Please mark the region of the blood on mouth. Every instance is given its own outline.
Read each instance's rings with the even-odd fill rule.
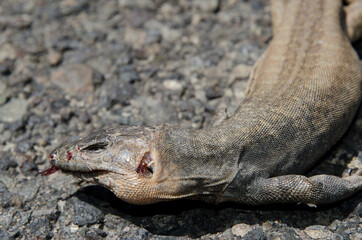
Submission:
[[[72,152],[68,152],[67,155],[67,159],[68,161],[72,159]]]

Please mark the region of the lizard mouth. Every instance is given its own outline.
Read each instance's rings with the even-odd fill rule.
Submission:
[[[62,172],[70,174],[76,176],[85,178],[98,176],[99,175],[105,174],[111,172],[107,170],[101,170],[83,171],[73,171],[61,170]],[[51,166],[51,167],[45,170],[41,171],[39,171],[39,173],[41,176],[45,176],[50,175],[56,172],[61,169],[54,166]]]

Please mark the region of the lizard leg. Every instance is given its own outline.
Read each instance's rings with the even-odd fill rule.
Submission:
[[[346,15],[346,22],[347,32],[349,37],[351,41],[352,42],[356,41],[362,37],[362,0],[356,0],[352,1],[350,0],[348,5],[344,7],[344,8]]]
[[[252,185],[247,191],[254,204],[285,203],[305,203],[311,206],[316,206],[316,204],[325,204],[335,202],[341,200],[350,196],[362,189],[362,180],[361,171],[358,174],[344,178],[328,175],[318,175],[310,177],[309,178],[301,175],[288,175],[270,178],[261,180]]]

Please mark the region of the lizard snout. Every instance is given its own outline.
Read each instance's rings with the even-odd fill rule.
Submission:
[[[50,161],[49,161],[52,166],[54,166],[56,163],[56,156],[57,156],[54,152],[49,155]]]

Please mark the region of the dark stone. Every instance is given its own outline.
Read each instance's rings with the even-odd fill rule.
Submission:
[[[29,117],[27,121],[27,126],[31,128],[32,128],[36,125],[41,123],[45,121],[42,119],[43,118],[37,115],[33,114],[30,116]]]
[[[32,220],[29,225],[30,225],[29,228],[32,235],[38,237],[42,239],[51,239],[53,235],[52,230],[51,232],[52,229],[50,221],[45,217],[37,217]]]
[[[362,217],[362,203],[360,202],[356,208],[355,211],[357,216]]]
[[[21,196],[23,204],[27,203],[25,202],[30,202],[34,200],[36,197],[41,183],[39,182],[34,178],[29,178],[29,180],[22,182],[21,185],[20,190],[17,192],[19,196]]]
[[[104,41],[105,37],[106,39],[107,34],[105,32],[101,31],[97,30],[99,31],[93,31],[88,34],[87,35],[88,40],[91,40],[93,42],[99,42]]]
[[[0,64],[0,74],[6,76],[10,75],[11,74],[11,70],[10,67],[4,64]]]
[[[78,14],[78,13],[87,9],[88,7],[88,1],[86,0],[76,0],[78,1],[74,1],[70,2],[73,4],[67,4],[63,7],[61,8],[61,12],[63,17],[66,16]]]
[[[184,112],[187,111],[192,111],[194,108],[193,103],[192,105],[191,101],[181,101],[179,104],[180,111]]]
[[[292,228],[283,227],[281,228],[275,230],[277,231],[274,231],[268,234],[268,239],[272,239],[289,240],[299,240],[301,239]]]
[[[161,42],[162,38],[162,36],[159,30],[157,29],[150,29],[147,31],[146,42],[150,44],[154,43],[158,43]]]
[[[219,98],[223,95],[222,90],[217,86],[212,86],[214,87],[210,87],[206,89],[206,96],[209,100]]]
[[[36,166],[35,162],[31,161],[26,161],[23,165],[22,163],[21,169],[20,167],[22,173],[25,175],[29,176],[30,175],[36,175],[38,171],[37,164]]]
[[[115,63],[118,65],[123,65],[132,64],[133,60],[132,56],[129,54],[124,54],[122,55],[116,59]]]
[[[89,124],[91,122],[91,118],[90,114],[87,111],[83,112],[77,113],[77,117],[78,116],[80,121],[84,123]]]
[[[62,52],[69,50],[78,49],[82,47],[83,46],[82,43],[77,40],[70,38],[67,36],[60,36],[54,39],[53,39],[51,47],[56,50]]]
[[[64,98],[60,98],[62,99],[55,99],[52,101],[51,102],[50,107],[51,105],[51,110],[54,112],[58,112],[59,110],[60,109],[61,109],[68,106],[70,102],[70,101]]]
[[[151,235],[148,231],[143,228],[139,228],[134,234],[132,237],[132,239],[139,240],[148,239]]]
[[[79,226],[88,225],[94,224],[99,222],[104,219],[103,214],[103,212],[94,206],[76,199],[74,203],[74,218],[73,222]]]
[[[60,18],[61,16],[61,10],[59,6],[55,4],[47,4],[43,5],[39,5],[36,9],[35,7],[35,14],[34,12],[35,18],[40,19],[47,21]]]
[[[8,123],[5,124],[5,129],[8,129],[14,132],[22,129],[25,128],[26,120],[25,122],[24,118],[21,118],[21,119]]]
[[[63,108],[65,109],[61,109],[60,112],[61,117],[61,121],[65,123],[68,123],[74,115],[74,111],[72,111],[72,109],[67,108],[69,109]]]
[[[256,228],[252,230],[245,235],[244,240],[256,240],[254,239],[262,240],[267,239],[267,238],[265,234],[262,229],[258,228]]]
[[[41,19],[46,21],[59,19],[67,16],[76,14],[82,11],[87,9],[88,5],[88,2],[84,0],[80,0],[82,1],[75,1],[71,3],[73,4],[67,4],[66,6],[60,7],[59,4],[52,4],[38,5],[40,6],[35,9],[35,15],[37,19]]]
[[[17,167],[17,162],[13,159],[13,155],[8,152],[0,151],[0,170],[8,170],[9,168],[13,168]]]
[[[11,193],[1,181],[0,183],[0,203],[3,209],[4,208],[10,208],[8,207],[12,206],[12,195]]]
[[[31,144],[30,144],[29,140],[26,140],[18,142],[17,147],[17,151],[21,153],[25,153],[31,148]]]
[[[0,228],[0,239],[5,240],[11,240],[15,238],[10,237],[10,236],[7,231],[3,230],[5,229]]]
[[[122,104],[124,106],[129,104],[130,99],[132,99],[136,92],[135,88],[130,84],[129,83],[123,84],[118,81],[114,80],[109,80],[111,81],[107,81],[102,85],[99,98],[100,102],[100,106],[105,107],[108,109],[112,107],[114,105],[118,103]]]
[[[95,240],[99,239],[103,239],[103,238],[107,237],[107,233],[106,232],[99,229],[91,229],[85,233],[85,237],[88,239]]]
[[[250,2],[253,9],[253,10],[258,11],[262,11],[263,9],[263,5],[261,1],[259,0],[254,1],[256,0]]]
[[[79,47],[81,48],[77,49],[76,49],[64,52],[63,57],[63,63],[71,65],[72,64],[79,63],[83,64],[89,60],[93,55],[92,54],[94,50],[90,48]]]
[[[129,83],[133,83],[139,80],[140,79],[138,74],[131,65],[127,65],[119,68],[116,72],[119,76],[119,78],[122,82]]]
[[[103,75],[101,73],[94,71],[93,76],[94,87],[97,88],[103,83],[105,79]]]
[[[23,16],[6,16],[2,15],[1,17],[0,15],[0,29],[9,28],[23,29],[27,28],[31,26],[32,21],[30,18]]]

